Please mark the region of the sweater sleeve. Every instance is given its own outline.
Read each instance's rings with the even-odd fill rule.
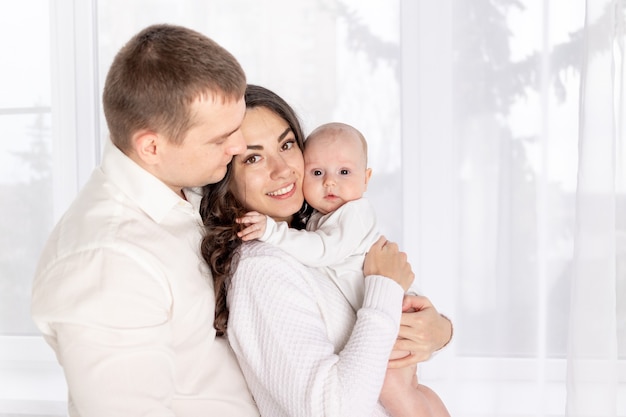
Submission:
[[[262,415],[273,416],[356,416],[371,416],[379,406],[378,399],[383,382],[389,356],[398,332],[403,292],[400,286],[385,277],[371,276],[366,278],[365,303],[358,312],[354,327],[347,326],[348,338],[344,345],[337,348],[329,338],[328,322],[354,312],[328,281],[315,277],[309,279],[329,284],[326,288],[307,284],[308,277],[313,271],[296,262],[270,256],[243,256],[239,264],[229,294],[230,310],[228,336]],[[343,303],[332,301],[342,299]]]
[[[314,230],[297,230],[289,227],[286,222],[276,222],[269,218],[267,223],[266,230],[261,240],[277,246],[307,266],[318,267],[331,266],[343,261],[349,256],[366,252],[378,236],[375,211],[367,199],[361,199],[348,202],[335,211],[323,216]]]

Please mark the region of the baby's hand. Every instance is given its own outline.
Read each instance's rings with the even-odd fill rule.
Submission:
[[[386,240],[382,235],[371,247],[365,258],[363,270],[365,276],[372,275],[380,275],[385,276],[397,282],[403,289],[406,292],[411,285],[415,277],[411,267],[407,260],[407,256],[405,252],[400,252],[397,244]]]
[[[236,219],[237,223],[249,225],[239,232],[238,231],[238,235],[243,241],[247,241],[261,238],[265,231],[267,224],[267,216],[254,211],[246,213],[243,217]]]

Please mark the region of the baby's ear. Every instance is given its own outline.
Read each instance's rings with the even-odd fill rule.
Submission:
[[[367,185],[370,179],[372,174],[372,170],[371,168],[367,168],[365,174],[365,184]]]

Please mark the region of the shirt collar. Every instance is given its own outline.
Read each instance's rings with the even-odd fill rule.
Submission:
[[[187,200],[192,206],[196,211],[199,211],[202,198],[203,194],[203,187],[192,187],[188,188],[184,188],[183,191]]]
[[[110,180],[116,186],[133,201],[149,216],[157,223],[160,223],[173,208],[181,204],[190,204],[180,197],[159,179],[141,167],[115,146],[111,141],[107,140],[104,147],[101,169]]]

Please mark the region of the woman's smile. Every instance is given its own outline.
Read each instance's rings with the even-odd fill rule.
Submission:
[[[282,118],[267,108],[260,107],[247,110],[241,128],[247,150],[233,159],[233,182],[231,190],[235,196],[248,210],[263,213],[279,221],[291,221],[293,214],[299,211],[304,201],[302,186],[304,171],[304,160],[292,130]]]
[[[267,195],[273,197],[288,197],[292,196],[295,192],[295,183],[291,183],[291,184],[272,192],[268,192]]]

